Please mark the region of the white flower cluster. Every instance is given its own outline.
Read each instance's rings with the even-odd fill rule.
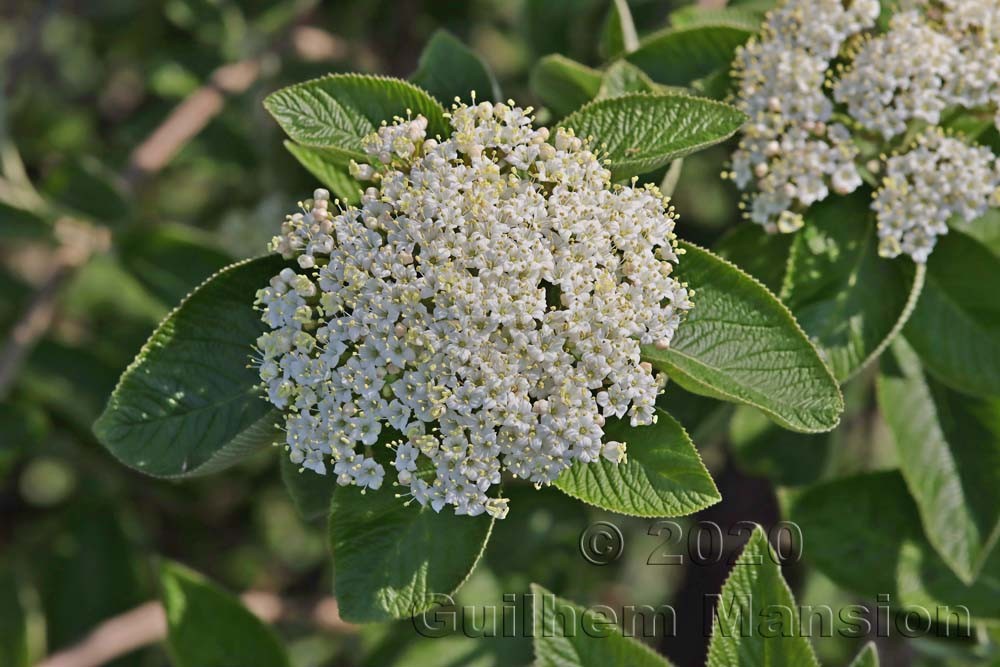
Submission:
[[[933,248],[937,236],[947,233],[946,221],[955,216],[969,221],[982,216],[990,205],[995,205],[1000,179],[996,170],[995,158],[989,148],[970,146],[934,128],[919,135],[911,149],[888,159],[882,188],[877,192],[872,206],[877,216],[881,255],[896,256],[904,252],[918,262],[925,262]]]
[[[746,217],[772,231],[793,232],[803,224],[802,211],[831,194],[850,194],[863,184],[863,175],[885,177],[874,197],[883,256],[893,257],[905,252],[918,262],[925,262],[939,235],[946,233],[948,215],[981,216],[999,186],[990,151],[971,147],[932,128],[907,145],[915,154],[884,155],[906,132],[940,124],[944,111],[955,108],[997,110],[1000,102],[1000,4],[993,0],[905,0],[884,34],[871,35],[880,12],[879,0],[789,0],[769,14],[760,38],[750,41],[738,54],[735,70],[740,80],[739,104],[751,117],[728,174],[747,195]],[[943,175],[965,161],[969,170],[951,181]],[[833,62],[850,61],[832,71]],[[915,192],[924,187],[937,187],[936,191]]]
[[[858,154],[847,128],[833,120],[834,106],[823,90],[831,60],[839,53],[844,42],[852,35],[873,26],[880,12],[878,0],[854,0],[847,8],[842,0],[791,0],[769,14],[761,35],[739,50],[735,66],[741,85],[738,105],[750,118],[734,156],[731,176],[742,190],[754,185],[757,191],[749,199],[748,217],[770,231],[792,232],[802,226],[802,216],[796,211],[828,197],[831,185],[836,193],[850,193],[863,183],[855,164]]]
[[[390,459],[398,483],[419,503],[438,511],[450,504],[457,514],[505,516],[508,502],[490,491],[505,471],[539,485],[549,483],[574,461],[625,460],[625,444],[604,439],[606,418],[628,418],[633,426],[655,422],[654,401],[666,380],[640,359],[640,344],[667,346],[690,303],[687,289],[671,275],[676,261],[673,208],[655,187],[611,187],[609,172],[581,140],[561,128],[550,143],[547,129],[532,129],[529,112],[509,104],[456,106],[449,117],[454,131],[446,138],[426,138],[427,121],[421,117],[384,126],[364,142],[373,164],[351,166],[356,178],[372,180],[359,208],[333,209],[323,189],[284,225],[272,248],[297,262],[299,270],[285,269],[256,297],[270,331],[259,338],[260,372],[269,400],[286,413],[287,443],[292,461],[323,475],[330,464],[339,484],[380,488]]]

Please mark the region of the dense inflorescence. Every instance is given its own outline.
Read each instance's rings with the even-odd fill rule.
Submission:
[[[875,189],[873,206],[878,224],[881,254],[889,258],[904,254],[925,263],[939,235],[947,233],[946,219],[955,214],[971,221],[992,204],[1000,184],[1000,172],[992,152],[939,129],[950,110],[996,113],[1000,103],[1000,6],[991,0],[908,0],[891,19],[885,32],[875,33],[881,9],[879,0],[789,0],[769,14],[761,34],[739,51],[735,70],[740,83],[738,104],[750,117],[728,175],[747,193],[746,216],[771,232],[792,232],[804,225],[803,211],[833,194],[846,195],[860,188],[867,177]]]
[[[450,137],[427,138],[424,117],[387,124],[363,142],[371,164],[351,165],[355,178],[371,181],[359,207],[333,208],[323,189],[286,221],[271,248],[297,263],[298,269],[286,268],[258,293],[258,305],[270,330],[259,338],[260,372],[269,401],[285,413],[286,442],[293,462],[321,474],[331,469],[339,484],[379,489],[391,464],[396,480],[414,500],[437,511],[450,504],[457,514],[505,516],[508,502],[494,493],[504,471],[539,485],[550,483],[573,462],[624,461],[625,444],[604,438],[605,419],[623,418],[638,426],[655,422],[654,401],[666,380],[640,359],[640,344],[668,347],[684,312],[692,306],[687,289],[671,275],[676,263],[673,208],[655,187],[614,187],[598,156],[568,130],[533,129],[528,111],[510,105],[484,103],[452,109]]]

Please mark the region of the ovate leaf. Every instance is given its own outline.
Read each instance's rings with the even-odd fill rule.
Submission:
[[[353,622],[375,622],[409,617],[427,610],[440,600],[439,596],[452,594],[464,583],[482,555],[492,528],[492,518],[484,514],[476,517],[457,516],[447,507],[439,514],[412,501],[407,507],[390,484],[384,484],[379,490],[362,493],[357,487],[339,487],[334,491],[329,522],[332,551],[335,564],[335,591],[343,619]]]
[[[643,357],[683,387],[698,394],[755,407],[784,428],[807,433],[828,431],[835,427],[844,406],[837,383],[787,309],[761,284],[728,262],[697,246],[681,243],[685,252],[677,269],[678,277],[694,289],[694,306],[678,329],[669,349],[659,350],[651,346],[643,349]]]
[[[616,626],[615,619],[609,619],[595,610],[584,608],[557,597],[546,589],[536,584],[531,584],[532,634],[535,653],[535,667],[607,667],[611,666],[646,667],[670,667],[670,663],[640,641],[624,636]]]
[[[912,312],[923,283],[922,269],[907,275],[878,255],[878,239],[868,206],[870,195],[865,189],[848,198],[834,198],[813,207],[806,215],[806,225],[795,237],[781,294],[782,301],[790,308],[803,328],[820,350],[838,379],[843,382],[880,354],[899,332]]]
[[[736,48],[746,42],[754,31],[737,22],[721,22],[713,24],[703,24],[667,28],[651,35],[642,40],[638,49],[626,56],[627,60],[641,68],[657,82],[669,85],[685,86],[722,68],[728,67],[733,59]]]
[[[879,667],[879,659],[877,649],[874,643],[870,642],[865,646],[851,664],[850,667]]]
[[[350,74],[336,74],[309,81],[282,89],[269,95],[264,102],[265,106],[291,139],[300,144],[326,149],[343,164],[351,159],[366,161],[361,139],[377,130],[382,121],[391,122],[395,116],[422,115],[428,119],[428,136],[447,133],[448,127],[442,106],[425,91],[410,83],[387,77]]]
[[[556,116],[561,118],[581,107],[595,98],[602,84],[602,73],[561,55],[553,54],[541,58],[531,72],[530,85],[533,92]]]
[[[918,508],[929,540],[960,579],[971,584],[982,569],[1000,534],[1000,399],[977,399],[954,392],[925,375],[917,356],[900,340],[884,360],[878,382],[878,397],[881,410],[894,434],[902,473]]]
[[[440,102],[448,108],[457,97],[469,104],[473,102],[470,93],[475,92],[477,101],[502,99],[499,86],[491,70],[479,56],[449,32],[440,28],[434,34],[421,54],[416,72],[410,77],[411,81],[429,92]]]
[[[603,459],[590,463],[577,462],[562,473],[555,483],[558,488],[569,495],[601,508],[623,514],[647,517],[672,517],[690,514],[720,501],[721,497],[684,428],[666,412],[657,409],[657,421],[654,425],[632,428],[627,421],[610,420],[605,429],[606,439],[627,443],[627,462],[615,464]]]
[[[160,578],[168,628],[167,646],[175,667],[287,667],[289,663],[286,653],[273,631],[243,606],[238,599],[219,589],[196,573],[179,564],[167,562],[162,568]]]
[[[322,149],[298,144],[290,140],[285,140],[284,145],[297,161],[324,186],[330,190],[336,197],[349,204],[356,204],[360,202],[361,185],[350,175],[345,167],[340,164],[336,156]]]
[[[709,667],[819,667],[808,637],[800,631],[800,620],[797,607],[792,593],[782,576],[780,567],[763,530],[758,527],[753,533],[724,585],[716,607],[707,663]]]
[[[1000,272],[1000,256],[978,241],[953,229],[949,234],[940,239],[927,264],[926,285],[917,306],[904,331],[904,335],[920,356],[925,366],[937,377],[957,390],[979,395],[1000,395],[1000,299],[997,294],[996,279]]]
[[[963,584],[940,558],[924,536],[918,512],[903,480],[896,470],[839,479],[812,487],[794,499],[789,519],[800,526],[806,541],[805,554],[810,563],[836,583],[874,602],[879,595],[888,595],[893,608],[901,609],[920,604],[926,609],[967,606],[973,618],[1000,619],[1000,560],[994,552],[976,583],[971,586]]]
[[[607,152],[613,177],[619,179],[649,172],[664,166],[671,161],[725,140],[734,134],[747,118],[744,114],[732,106],[712,100],[679,94],[656,95],[634,93],[613,98],[593,101],[566,118],[559,124],[574,129],[579,137],[593,137],[595,148]]]
[[[277,415],[256,388],[260,380],[250,361],[256,339],[267,329],[253,305],[256,291],[262,287],[287,264],[278,256],[268,256],[231,265],[202,284],[161,323],[123,375],[93,430],[102,444],[123,463],[146,474],[161,477],[183,477],[206,474],[228,467],[275,440]]]

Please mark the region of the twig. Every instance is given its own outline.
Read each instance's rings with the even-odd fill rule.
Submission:
[[[133,191],[149,176],[158,172],[173,158],[176,153],[204,128],[222,110],[225,94],[238,94],[247,90],[257,79],[261,70],[261,58],[254,58],[222,66],[215,70],[207,83],[193,92],[173,110],[154,132],[133,151],[124,175],[125,185]]]
[[[110,244],[110,234],[108,230],[95,227],[67,218],[56,221],[54,234],[62,242],[51,259],[51,268],[21,318],[14,326],[0,354],[0,400],[6,397],[21,366],[36,343],[48,329],[55,315],[57,298],[62,288],[79,267],[86,263],[94,253],[106,250]]]
[[[167,636],[167,623],[162,603],[151,601],[102,623],[78,644],[50,656],[35,667],[98,667],[138,649],[164,640]],[[244,605],[265,623],[273,623],[288,615],[288,607],[282,599],[273,593],[250,591],[241,596]],[[332,598],[325,598],[315,605],[312,614],[313,621],[320,627],[330,632],[351,633],[356,631],[357,627],[342,620],[337,610],[336,601]]]

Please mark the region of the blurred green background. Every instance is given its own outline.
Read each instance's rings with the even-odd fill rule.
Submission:
[[[262,97],[281,86],[334,71],[376,72],[405,77],[415,69],[421,48],[435,30],[444,27],[465,41],[494,68],[506,97],[538,105],[528,83],[531,65],[553,51],[597,67],[610,4],[604,0],[340,1],[129,0],[5,1],[0,11],[0,401],[0,656],[26,652],[34,660],[76,644],[101,623],[157,596],[154,572],[158,557],[176,558],[235,591],[264,591],[282,603],[278,627],[299,665],[507,666],[530,663],[530,640],[420,639],[410,623],[358,628],[341,623],[331,609],[329,560],[324,526],[300,520],[281,483],[276,451],[263,452],[235,470],[180,484],[132,473],[103,451],[89,431],[119,376],[158,321],[189,289],[232,260],[260,254],[285,214],[315,183],[282,146],[282,134],[261,106]],[[525,593],[532,580],[580,603],[675,604],[681,635],[653,641],[680,665],[698,664],[707,641],[702,632],[703,594],[717,592],[728,567],[665,567],[646,564],[663,540],[648,534],[651,522],[600,516],[557,492],[514,488],[511,517],[498,525],[483,563],[460,593],[463,604],[498,603],[504,593]],[[779,503],[770,483],[749,476],[727,455],[725,421],[673,386],[667,399],[692,431],[727,501],[682,524],[713,519],[725,528],[741,520],[777,522]],[[683,238],[708,243],[737,220],[737,195],[718,178],[727,150],[722,147],[688,159],[675,196]],[[627,547],[621,560],[602,568],[579,556],[579,533],[601,517],[623,527]],[[881,425],[864,423],[832,464],[821,447],[794,470],[851,465],[851,443],[870,452],[868,467],[879,467]],[[847,604],[851,599],[797,564],[785,572],[804,603]],[[681,2],[640,0],[630,3],[641,34],[655,30]],[[739,450],[752,472],[780,476],[783,452],[769,460],[751,439]],[[164,650],[155,642],[109,664],[152,667],[169,664]],[[845,664],[859,643],[824,639],[820,652],[834,664]],[[890,642],[882,646],[886,664],[917,664],[919,649]]]

